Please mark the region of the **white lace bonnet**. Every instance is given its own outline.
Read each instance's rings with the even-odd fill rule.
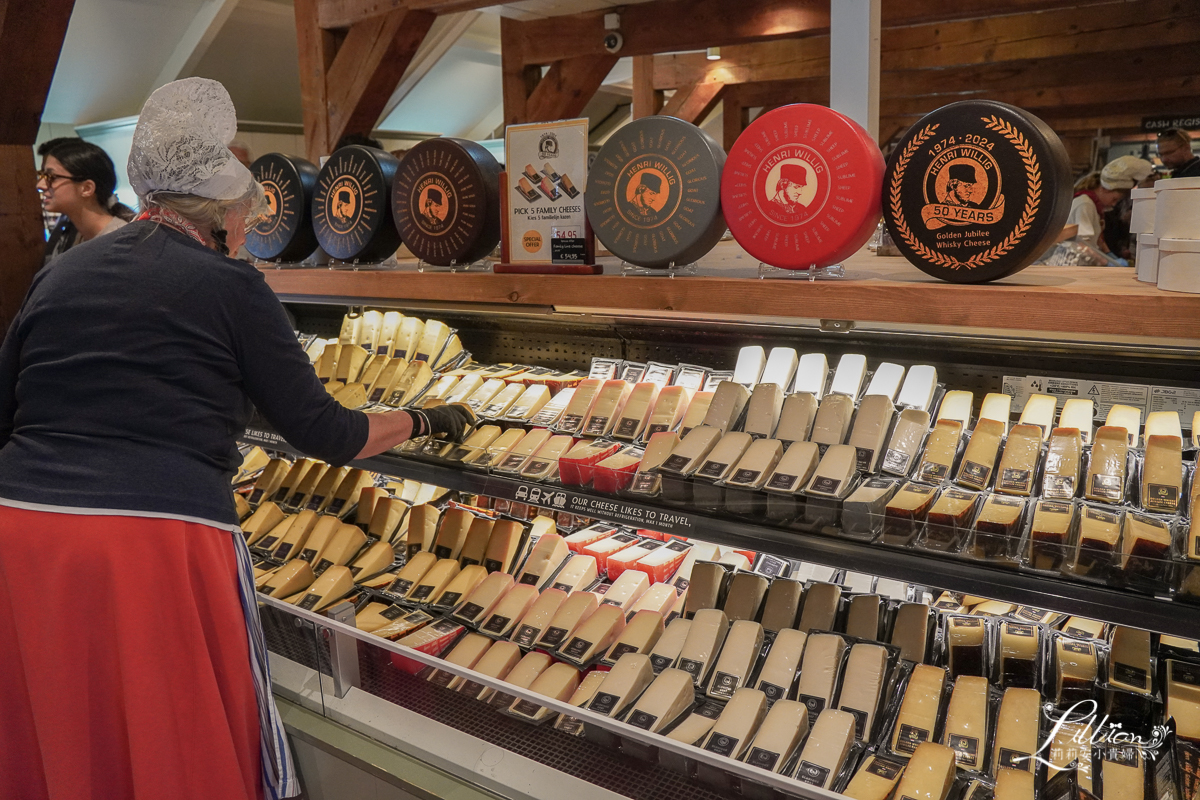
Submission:
[[[150,200],[156,192],[182,193],[218,200],[232,200],[244,196],[253,184],[253,175],[226,147],[235,137],[237,125],[235,108],[224,86],[215,80],[193,77],[166,84],[151,94],[142,109],[134,134],[128,164],[128,175],[134,191],[142,200]]]

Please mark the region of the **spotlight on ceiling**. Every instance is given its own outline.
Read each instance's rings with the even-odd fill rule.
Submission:
[[[708,47],[706,51],[706,56],[707,60],[718,60],[721,58],[720,51],[720,47]]]

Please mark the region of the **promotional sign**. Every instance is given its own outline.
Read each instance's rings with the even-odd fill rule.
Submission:
[[[552,122],[509,126],[506,130],[505,153],[507,177],[506,202],[507,212],[506,229],[508,248],[507,263],[514,265],[586,265],[590,261],[583,192],[587,179],[588,153],[588,119],[577,119]]]

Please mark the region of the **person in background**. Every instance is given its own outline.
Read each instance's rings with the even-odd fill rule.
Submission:
[[[1088,174],[1075,183],[1075,193],[1066,224],[1079,226],[1073,240],[1102,252],[1111,252],[1111,248],[1102,240],[1103,228],[1102,215],[1129,194],[1131,189],[1153,172],[1153,167],[1148,161],[1131,156],[1121,156],[1105,165],[1101,171]]]
[[[1156,141],[1158,155],[1164,166],[1171,170],[1171,178],[1194,177],[1200,177],[1200,157],[1193,154],[1190,134],[1182,129],[1168,129],[1157,134]]]
[[[115,194],[116,176],[112,161],[102,148],[76,137],[61,137],[44,142],[36,152],[42,159],[37,185],[44,211],[61,215],[47,243],[44,262],[49,262],[76,245],[120,228],[133,218],[133,210],[117,201]]]
[[[254,160],[249,147],[243,140],[235,139],[229,143],[229,150],[241,164],[249,169]]]

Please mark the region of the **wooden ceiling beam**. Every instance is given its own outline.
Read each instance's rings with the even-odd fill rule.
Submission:
[[[524,122],[548,121],[577,117],[594,95],[619,58],[614,55],[588,55],[557,61],[542,78],[528,97]]]
[[[660,90],[656,90],[653,85],[653,74],[654,56],[634,56],[632,64],[632,102],[631,117],[636,119],[660,113],[664,103],[664,93]]]
[[[721,100],[726,88],[725,84],[703,83],[688,87],[680,87],[663,107],[660,113],[678,118],[696,125],[700,124],[714,109]]]
[[[437,14],[442,14],[473,10],[496,5],[495,0],[317,0],[317,20],[319,27],[326,29],[348,28],[357,23],[365,20],[384,16],[395,11],[404,10],[426,11]]]

